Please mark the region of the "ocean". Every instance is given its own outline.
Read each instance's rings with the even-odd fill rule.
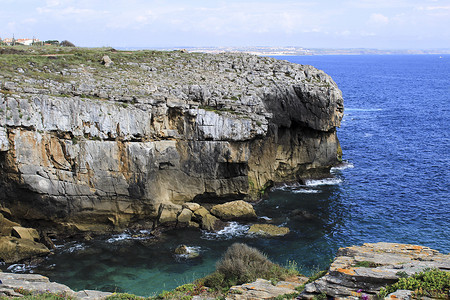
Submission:
[[[296,263],[302,273],[307,274],[327,267],[339,247],[382,241],[425,245],[445,253],[450,252],[450,105],[450,55],[366,55],[350,56],[307,56],[277,57],[296,63],[313,65],[331,75],[343,92],[345,104],[345,115],[338,133],[346,162],[345,166],[332,169],[333,178],[308,182],[304,185],[285,185],[272,190],[267,198],[255,206],[258,216],[271,219],[274,224],[287,226],[292,230],[287,236],[275,238],[257,238],[244,235],[248,225],[236,222],[221,232],[213,234],[190,229],[167,232],[162,243],[152,243],[127,233],[81,242],[74,242],[59,246],[55,253],[38,266],[12,265],[8,271],[41,273],[55,281],[69,285],[72,289],[95,289],[130,293],[147,296],[190,282],[213,271],[216,262],[228,246],[235,242],[244,242],[266,253],[270,259],[282,265]],[[174,255],[173,251],[179,244],[186,244],[200,253],[199,258],[191,259]]]

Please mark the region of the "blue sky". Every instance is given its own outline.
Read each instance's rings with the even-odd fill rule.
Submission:
[[[170,0],[97,0],[52,0],[42,1],[20,0],[0,0],[0,37],[36,37],[42,40],[49,39],[68,40],[79,46],[147,47],[212,46],[299,46],[307,48],[348,48],[415,49],[450,48],[450,0],[307,0],[293,1],[289,0],[229,1],[202,0],[190,1]]]

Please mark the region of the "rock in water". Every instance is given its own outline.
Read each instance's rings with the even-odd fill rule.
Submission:
[[[3,66],[0,75],[0,110],[0,149],[0,203],[9,209],[17,220],[26,219],[60,229],[108,231],[125,227],[142,219],[160,224],[176,224],[185,202],[221,203],[236,200],[257,200],[271,183],[289,181],[325,175],[336,162],[339,146],[336,132],[343,115],[343,100],[340,90],[328,75],[310,66],[304,66],[274,59],[243,54],[210,54],[146,51],[137,51],[132,54],[116,52],[114,70],[86,63],[86,57],[98,54],[98,50],[86,50],[89,55],[72,56],[69,68],[65,60],[52,60],[44,67],[31,63],[37,58],[32,55],[25,57],[26,65]],[[28,75],[52,73],[37,79]],[[31,71],[14,74],[18,67]],[[184,212],[182,220],[189,219]],[[27,82],[25,87],[17,82]]]
[[[213,206],[211,209],[211,213],[216,216],[223,220],[249,219],[253,219],[257,217],[253,207],[250,203],[240,200],[234,201],[218,205]]]
[[[289,228],[285,227],[281,227],[270,224],[254,224],[249,228],[248,232],[249,234],[253,234],[265,236],[282,236],[287,234],[290,232]]]

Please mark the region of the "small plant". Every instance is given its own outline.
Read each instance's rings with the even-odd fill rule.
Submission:
[[[381,264],[369,261],[359,261],[354,264],[353,263],[353,267],[360,267],[371,268],[375,268],[379,266],[381,266]]]
[[[450,290],[450,272],[437,269],[428,269],[407,278],[400,278],[398,282],[381,289],[378,295],[381,299],[398,290],[409,290],[413,291],[414,295],[419,298],[424,297],[443,299],[448,299]]]
[[[112,295],[107,297],[106,299],[111,300],[135,300],[145,299],[145,298],[137,296],[132,294],[122,293],[115,293]]]
[[[320,270],[316,272],[310,276],[307,282],[308,283],[314,282],[316,280],[326,275],[328,271],[329,270]]]

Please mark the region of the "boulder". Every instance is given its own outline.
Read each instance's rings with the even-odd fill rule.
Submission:
[[[193,213],[190,209],[184,208],[178,216],[177,219],[179,223],[189,223],[191,220]]]
[[[253,207],[250,203],[240,200],[236,200],[238,201],[233,201],[213,206],[211,210],[211,213],[216,216],[223,220],[247,219],[252,219],[256,218],[256,214]]]
[[[185,245],[179,245],[174,251],[174,253],[178,255],[182,255],[186,258],[193,259],[191,258],[195,258],[199,256],[199,254],[198,250],[192,247],[188,247]]]
[[[25,239],[37,242],[39,242],[40,238],[39,234],[36,229],[31,228],[27,228],[19,226],[15,226],[12,228],[11,235],[13,236],[21,239]]]
[[[3,236],[7,236],[11,235],[12,228],[16,226],[20,226],[20,224],[13,222],[7,219],[0,213],[0,235]]]
[[[407,275],[409,276],[428,268],[435,268],[447,271],[450,270],[450,254],[445,255],[427,247],[407,244],[387,243],[379,242],[381,243],[367,243],[362,246],[353,246],[339,249],[336,257],[326,275],[313,282],[306,285],[304,291],[301,295],[303,299],[309,299],[321,294],[325,294],[329,297],[352,297],[364,294],[369,298],[375,299],[377,294],[382,287],[397,282],[402,276]]]
[[[225,224],[217,218],[214,216],[208,213],[209,214],[204,215],[201,221],[201,228],[205,230],[212,231],[217,231],[223,228]]]
[[[163,224],[164,223],[175,222],[177,221],[177,217],[182,208],[181,205],[178,205],[170,203],[168,204],[161,204],[160,206],[159,223]]]
[[[281,227],[270,224],[254,224],[249,228],[248,233],[249,234],[253,234],[265,236],[282,236],[287,234],[290,232],[289,228],[285,227]]]
[[[194,220],[201,222],[201,221],[203,218],[205,216],[209,214],[208,210],[207,210],[203,207],[202,207],[198,208],[198,209],[194,211]]]
[[[50,253],[49,249],[42,244],[33,241],[28,239],[21,239],[14,237],[0,237],[0,259],[7,263],[14,263],[19,261],[37,256],[45,255]]]
[[[201,207],[200,204],[191,202],[187,202],[181,205],[183,206],[181,207],[185,208],[190,209],[188,210],[194,211],[200,208]]]
[[[106,66],[104,67],[109,67],[114,64],[114,63],[109,56],[106,55],[102,57],[102,64]]]

